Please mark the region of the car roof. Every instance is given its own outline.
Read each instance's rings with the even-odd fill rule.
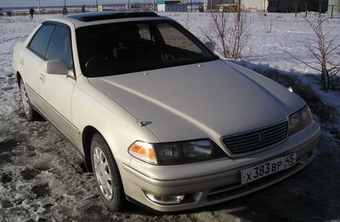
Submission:
[[[67,24],[73,26],[75,28],[92,25],[102,24],[114,22],[121,22],[141,20],[164,20],[164,19],[168,20],[172,20],[172,19],[159,15],[153,12],[131,12],[121,11],[119,12],[107,11],[105,12],[95,12],[85,13],[73,14],[65,16],[61,16],[47,19],[42,23],[57,22]]]
[[[87,22],[97,21],[104,20],[113,19],[124,18],[128,18],[147,17],[159,17],[156,13],[152,12],[95,12],[93,13],[87,13],[75,14],[67,16],[69,18],[75,19],[80,21]]]

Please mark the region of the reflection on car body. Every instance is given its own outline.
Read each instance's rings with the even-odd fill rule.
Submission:
[[[94,172],[102,200],[109,210],[118,211],[123,207],[126,199],[153,210],[164,212],[187,210],[223,202],[261,189],[290,176],[307,166],[315,157],[320,131],[320,127],[313,119],[307,104],[295,93],[256,73],[232,63],[218,58],[212,51],[213,43],[203,44],[174,20],[149,12],[104,12],[69,15],[44,21],[24,42],[16,42],[13,51],[13,67],[18,80],[26,117],[33,121],[39,113],[56,126],[84,156],[87,167]]]

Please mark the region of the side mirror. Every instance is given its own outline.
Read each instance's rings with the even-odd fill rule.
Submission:
[[[70,69],[69,69],[68,65],[64,60],[58,59],[53,59],[51,60],[47,60],[45,63],[45,72],[48,74],[55,74],[66,75],[68,74]]]
[[[215,51],[215,43],[211,41],[210,42],[206,42],[205,45],[206,46],[213,52]]]

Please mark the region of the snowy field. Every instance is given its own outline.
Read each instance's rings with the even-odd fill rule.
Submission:
[[[187,212],[168,214],[154,215],[132,204],[123,212],[113,213],[107,211],[101,202],[92,174],[84,170],[81,157],[57,130],[46,121],[26,122],[21,108],[19,91],[11,68],[11,47],[18,38],[24,38],[44,19],[54,15],[36,15],[32,21],[26,16],[0,17],[0,211],[0,221],[146,221],[150,222],[169,221],[211,221],[327,221],[340,221],[340,92],[322,92],[317,81],[318,73],[299,63],[284,51],[284,48],[305,61],[313,61],[312,57],[303,46],[303,42],[315,37],[310,28],[300,16],[296,17],[292,14],[269,14],[265,16],[254,13],[251,17],[251,28],[250,51],[246,57],[234,62],[243,64],[252,69],[263,70],[275,69],[284,74],[298,76],[303,82],[312,85],[309,89],[314,91],[329,109],[333,110],[329,119],[315,117],[322,127],[322,134],[318,155],[315,161],[303,171],[285,181],[260,192],[214,206]],[[208,13],[162,13],[175,19],[204,41],[202,28],[211,27]],[[340,35],[340,19],[333,18],[326,23],[324,29],[335,35]],[[336,40],[340,45],[340,37]]]

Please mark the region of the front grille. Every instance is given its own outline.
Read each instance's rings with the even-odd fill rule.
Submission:
[[[223,137],[222,140],[225,145],[229,151],[233,154],[237,155],[252,152],[266,148],[278,143],[286,139],[287,135],[288,126],[287,121],[285,121],[278,124],[248,132],[230,136]]]

